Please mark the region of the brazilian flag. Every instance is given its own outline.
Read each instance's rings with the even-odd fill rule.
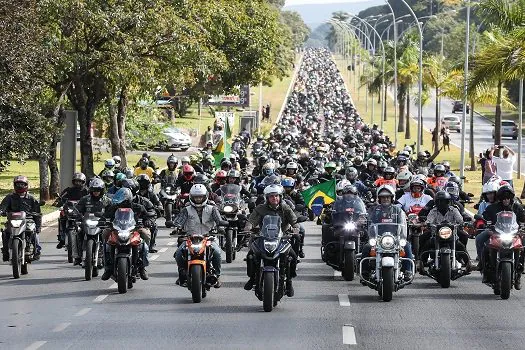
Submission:
[[[220,140],[217,144],[215,148],[212,152],[212,154],[215,160],[215,164],[216,168],[220,168],[220,163],[223,158],[230,158],[231,149],[232,135],[230,122],[228,117],[225,117],[224,124],[223,134]]]
[[[324,205],[330,204],[335,201],[336,197],[336,180],[334,179],[311,187],[301,192],[307,206],[311,209],[315,216],[319,216],[321,213]]]

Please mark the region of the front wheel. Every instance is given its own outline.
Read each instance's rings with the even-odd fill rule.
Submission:
[[[225,245],[226,261],[227,263],[231,263],[233,259],[233,255],[232,236],[232,232],[231,230],[227,230],[225,236]]]
[[[73,231],[69,230],[66,232],[67,244],[67,249],[68,261],[69,263],[73,263],[73,257],[72,238],[72,232]]]
[[[502,299],[508,299],[510,296],[510,292],[512,285],[512,270],[511,263],[509,262],[503,262],[501,265],[500,279],[499,284],[500,282],[500,294]]]
[[[394,272],[393,267],[382,267],[382,277],[381,292],[381,296],[383,301],[388,302],[392,300],[394,287]]]
[[[342,271],[343,278],[347,281],[351,281],[354,279],[355,265],[355,250],[346,250],[344,252],[343,273]]]
[[[191,279],[190,283],[192,296],[192,299],[194,303],[200,303],[202,299],[202,269],[200,265],[195,264],[191,266],[190,271],[190,275]]]
[[[16,279],[20,278],[22,262],[22,254],[24,253],[22,248],[22,244],[18,239],[14,239],[12,245],[12,255],[11,259],[12,263],[12,270],[14,279]]]
[[[128,259],[124,258],[119,258],[117,262],[117,275],[118,293],[123,294],[127,292],[128,272]]]
[[[451,277],[451,267],[450,254],[446,253],[440,256],[440,263],[439,280],[439,284],[440,284],[442,288],[446,288],[450,287]]]
[[[263,281],[263,308],[265,312],[271,312],[274,304],[273,300],[274,298],[274,274],[269,272],[265,272],[264,274]]]
[[[94,241],[90,239],[89,239],[86,244],[85,260],[84,264],[85,276],[85,280],[88,281],[92,279],[93,271],[93,255]]]

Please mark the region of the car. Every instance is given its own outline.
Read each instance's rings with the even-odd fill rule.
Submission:
[[[515,121],[511,120],[502,120],[501,125],[501,136],[504,137],[512,137],[515,141],[518,137],[518,126]],[[495,136],[495,127],[493,127],[492,133],[492,137],[494,140]]]
[[[463,102],[459,100],[457,100],[453,102],[452,112],[453,114],[457,112],[463,112]],[[467,108],[466,113],[470,113],[470,108],[468,104],[467,103]]]
[[[444,115],[441,120],[441,124],[446,127],[448,127],[448,129],[452,131],[453,130],[457,131],[458,133],[461,132],[461,120],[458,116],[454,115]]]
[[[181,130],[177,128],[173,127],[168,127],[162,131],[163,135],[166,137],[166,141],[160,143],[154,148],[166,151],[173,151],[178,150],[185,151],[189,149],[192,144],[192,140],[190,136]]]

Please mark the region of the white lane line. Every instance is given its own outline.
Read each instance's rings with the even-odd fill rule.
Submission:
[[[96,297],[96,298],[92,301],[96,303],[99,302],[103,301],[108,295],[100,295]]]
[[[156,254],[151,256],[150,255],[149,260],[153,260],[152,261],[157,259],[159,256],[160,255]]]
[[[37,341],[33,343],[26,348],[24,349],[27,350],[34,350],[38,349],[42,346],[48,342],[46,341]]]
[[[83,308],[74,315],[75,316],[77,317],[85,315],[91,311],[93,309],[89,308]]]
[[[177,243],[174,241],[170,241],[172,242],[168,242],[167,245],[169,246],[173,246]]]
[[[167,251],[169,249],[166,247],[159,249],[158,253],[159,251],[159,253],[163,253]]]
[[[351,306],[348,295],[344,294],[340,294],[338,295],[339,301],[340,306],[345,307],[349,307]]]
[[[334,279],[336,280],[340,280],[342,277],[342,272],[340,271],[334,270]]]
[[[110,289],[114,289],[118,287],[118,285],[116,282],[114,283],[109,287],[107,288]]]
[[[345,325],[342,327],[343,339],[343,344],[348,345],[355,345],[357,344],[356,339],[354,328],[353,326],[349,325]]]
[[[61,323],[56,326],[52,331],[55,332],[60,332],[64,330],[70,325],[72,324],[68,322],[64,322],[66,323]]]

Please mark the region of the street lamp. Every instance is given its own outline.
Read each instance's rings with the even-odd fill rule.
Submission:
[[[469,49],[470,41],[470,0],[466,0],[466,5],[467,16],[466,25],[465,53],[464,72],[463,100],[463,108],[461,126],[461,143],[460,166],[460,178],[462,182],[464,178],[465,156],[465,138],[466,116],[468,88]]]

